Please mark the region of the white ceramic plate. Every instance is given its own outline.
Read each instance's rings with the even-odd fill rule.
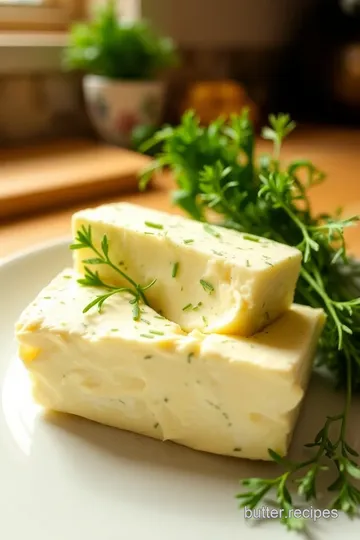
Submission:
[[[0,539],[5,540],[178,540],[290,539],[294,537],[274,521],[250,523],[238,508],[234,495],[238,492],[238,480],[247,476],[272,475],[276,473],[276,465],[215,456],[190,450],[170,443],[162,443],[140,436],[105,427],[79,418],[62,415],[46,415],[32,402],[26,372],[18,360],[13,334],[13,326],[22,309],[62,268],[72,263],[66,240],[24,253],[0,265],[0,383],[1,398],[0,419]],[[302,411],[292,447],[292,454],[302,454],[302,443],[311,441],[314,434],[322,425],[325,415],[339,411],[343,396],[334,394],[325,381],[314,376]],[[340,515],[337,519],[320,519],[311,525],[315,539],[337,539],[342,535],[348,540],[359,538],[360,522]],[[356,401],[349,428],[349,441],[360,449],[360,402]]]

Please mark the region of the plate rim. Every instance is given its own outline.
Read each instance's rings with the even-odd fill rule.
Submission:
[[[63,235],[63,236],[56,238],[33,244],[29,247],[18,250],[11,254],[4,257],[0,257],[0,270],[4,267],[20,260],[30,255],[48,250],[49,248],[56,247],[66,244],[70,244],[72,240],[70,235]]]

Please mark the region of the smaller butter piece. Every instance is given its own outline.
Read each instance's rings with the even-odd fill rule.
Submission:
[[[144,286],[156,278],[156,283],[146,291],[146,295],[153,308],[188,331],[198,329],[205,333],[235,334],[249,336],[261,329],[287,310],[292,303],[301,263],[301,252],[295,248],[258,237],[176,216],[126,203],[119,203],[81,211],[72,216],[73,237],[83,227],[91,227],[92,239],[98,250],[105,233],[108,238],[110,259],[138,283]],[[108,265],[91,265],[91,269],[98,272],[105,283],[116,286],[124,286],[127,282]],[[94,257],[94,253],[89,249],[74,250],[74,264],[77,271],[84,273],[83,260]]]

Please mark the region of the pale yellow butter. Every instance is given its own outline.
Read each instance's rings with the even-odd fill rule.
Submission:
[[[292,302],[301,263],[301,253],[295,248],[250,235],[219,227],[206,225],[189,219],[125,203],[120,203],[81,211],[73,215],[73,236],[82,226],[91,227],[93,241],[99,250],[104,233],[108,237],[110,258],[136,282],[144,286],[156,278],[156,283],[145,293],[151,306],[187,331],[198,329],[206,333],[214,332],[250,336],[271,322],[288,309]],[[107,265],[91,265],[92,270],[97,270],[106,283],[122,286],[127,282]],[[83,272],[82,260],[94,257],[92,250],[82,249],[74,251],[75,267],[79,272]]]
[[[261,332],[250,338],[238,338],[214,334],[206,335],[196,330],[189,334],[184,333],[178,325],[160,317],[150,307],[143,307],[142,319],[136,323],[132,318],[132,307],[127,296],[115,295],[105,303],[101,315],[94,309],[85,314],[82,308],[102,290],[77,285],[78,275],[68,269],[57,277],[22,314],[17,325],[17,337],[25,365],[32,375],[35,399],[47,408],[79,415],[109,425],[164,440],[168,439],[195,449],[221,454],[252,459],[269,459],[267,448],[275,448],[282,454],[286,453],[307,383],[318,338],[324,322],[323,311],[293,304],[290,310]],[[36,350],[37,354],[30,361],[25,351]]]

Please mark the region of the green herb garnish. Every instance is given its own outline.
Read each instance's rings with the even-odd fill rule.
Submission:
[[[260,242],[260,238],[257,237],[252,235],[246,234],[244,234],[243,237],[244,240],[255,242]]]
[[[178,272],[179,267],[179,263],[177,262],[173,264],[172,271],[172,278],[175,278]]]
[[[94,252],[95,257],[83,260],[84,265],[84,277],[77,280],[80,285],[92,287],[99,287],[106,289],[106,293],[97,296],[83,309],[83,313],[88,312],[92,307],[97,306],[99,312],[101,312],[103,304],[111,297],[115,294],[122,293],[129,293],[133,298],[129,301],[133,306],[132,312],[134,320],[139,320],[141,315],[140,302],[149,305],[145,295],[145,291],[154,285],[157,279],[155,279],[145,286],[138,284],[128,275],[110,260],[108,238],[104,234],[101,244],[101,249],[96,248],[92,239],[92,235],[91,226],[86,227],[83,225],[76,233],[75,243],[70,246],[71,250],[89,249]],[[98,271],[93,272],[87,265],[105,265],[111,268],[122,277],[125,281],[129,283],[129,287],[116,287],[106,284],[100,277]]]
[[[200,283],[205,291],[210,294],[214,292],[215,289],[214,289],[213,285],[206,281],[202,279],[200,279]]]
[[[218,232],[211,226],[207,223],[206,222],[203,226],[205,231],[209,234],[217,238],[221,238],[221,234]]]
[[[184,244],[190,244],[194,242],[194,240],[192,239],[185,239],[184,242]]]
[[[200,300],[200,302],[194,306],[191,302],[182,308],[182,311],[197,311],[203,304]]]
[[[164,334],[164,332],[155,330],[149,330],[150,333],[156,335],[163,336]]]
[[[174,195],[174,202],[193,218],[205,222],[208,208],[219,215],[222,226],[245,233],[244,239],[262,243],[262,237],[299,248],[304,258],[296,290],[295,301],[315,307],[322,307],[328,318],[319,345],[318,363],[332,373],[338,386],[343,386],[346,391],[345,408],[337,415],[328,417],[311,446],[314,450],[314,455],[304,462],[290,462],[269,449],[271,458],[281,464],[285,471],[280,476],[269,479],[254,478],[245,480],[246,492],[239,495],[241,506],[254,507],[264,501],[270,491],[275,490],[277,502],[286,517],[294,505],[290,492],[290,484],[296,474],[297,493],[309,502],[317,499],[316,485],[323,472],[323,459],[337,471],[337,479],[326,488],[334,495],[331,506],[351,515],[357,513],[360,503],[360,492],[353,481],[360,479],[360,469],[356,460],[357,454],[347,441],[346,436],[352,393],[360,390],[360,263],[347,256],[343,229],[359,222],[359,216],[342,220],[340,213],[315,215],[311,208],[308,189],[324,180],[324,174],[309,160],[294,160],[288,164],[280,163],[280,152],[283,140],[296,126],[287,115],[269,116],[270,126],[263,129],[262,136],[273,143],[273,152],[256,158],[253,128],[246,112],[239,115],[233,115],[228,123],[221,119],[203,127],[193,112],[186,112],[179,126],[162,129],[156,135],[154,142],[162,144],[161,154],[152,166],[153,171],[162,169],[164,163],[171,170],[179,189]],[[290,529],[306,526],[304,521],[285,518],[281,521]]]
[[[152,228],[156,229],[161,230],[164,228],[162,224],[152,222],[148,221],[145,221],[145,225]]]

